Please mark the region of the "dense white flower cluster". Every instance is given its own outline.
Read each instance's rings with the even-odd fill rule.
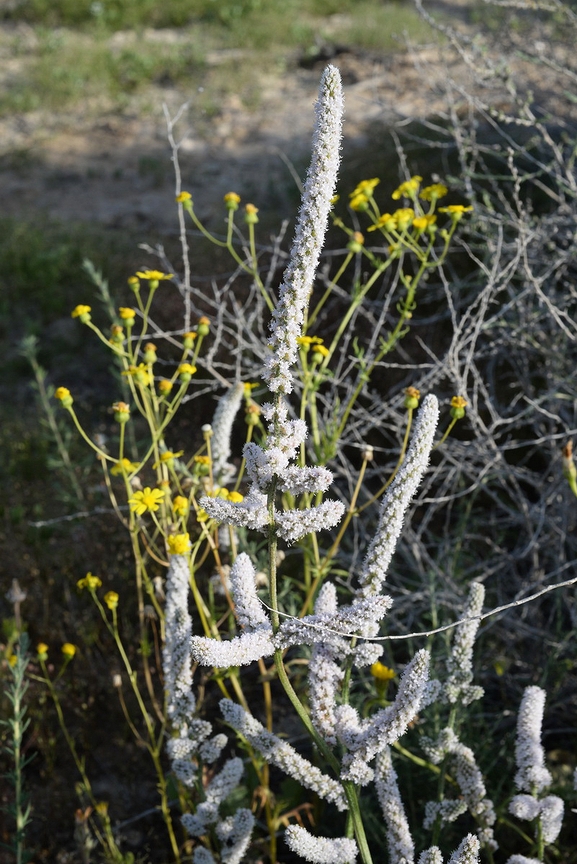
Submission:
[[[221,858],[222,864],[241,864],[249,845],[255,821],[254,817],[251,811],[245,808],[239,808],[234,815],[226,818],[217,825],[216,834],[221,843]]]
[[[515,784],[520,791],[532,794],[542,791],[551,785],[552,779],[550,772],[545,768],[545,756],[541,741],[541,731],[546,694],[544,690],[536,686],[530,686],[525,689],[518,716],[516,746],[516,761],[518,770],[515,776]]]
[[[400,469],[389,489],[381,505],[379,522],[376,534],[369,548],[360,578],[359,597],[380,594],[397,541],[400,535],[406,511],[419,485],[427,467],[439,414],[437,398],[429,394],[423,401],[416,422],[408,452]]]
[[[338,648],[333,640],[329,642],[318,641],[314,643],[309,664],[308,674],[309,694],[312,722],[325,741],[332,746],[336,745],[335,720],[336,696],[338,687],[343,680],[344,672],[338,662],[339,656]],[[319,618],[329,618],[336,614],[337,608],[336,587],[331,583],[325,583],[319,592],[315,605],[315,615]]]
[[[449,823],[454,821],[461,815],[467,811],[467,802],[463,799],[445,799],[441,801],[428,801],[425,806],[425,814],[423,822],[423,827],[428,830],[432,829],[438,818],[441,824],[445,822]]]
[[[429,652],[424,649],[418,652],[406,668],[401,679],[397,695],[392,705],[379,711],[370,719],[361,721],[356,710],[350,705],[339,706],[336,710],[336,735],[349,751],[343,756],[341,777],[360,785],[365,785],[374,777],[369,765],[372,760],[389,745],[398,740],[418,713],[422,695],[429,673]]]
[[[212,428],[212,435],[210,443],[212,462],[212,471],[214,482],[219,485],[224,485],[236,474],[236,467],[228,462],[231,454],[231,440],[233,424],[243,399],[244,387],[243,383],[237,383],[228,389],[226,393],[220,398],[211,424]]]
[[[457,849],[451,856],[448,864],[479,864],[479,840],[473,835],[469,834],[464,839]],[[420,854],[418,864],[443,864],[443,857],[439,848],[434,846]]]
[[[279,303],[274,313],[271,328],[272,355],[267,359],[265,377],[272,392],[291,393],[293,385],[291,366],[297,361],[297,337],[301,335],[304,313],[314,279],[323,242],[338,172],[343,108],[342,86],[339,72],[334,66],[327,66],[322,78],[316,110],[317,118],[313,142],[313,155],[305,183],[302,203],[297,222],[289,263],[279,290]]]
[[[415,851],[413,842],[397,782],[397,776],[392,763],[390,748],[386,747],[377,757],[375,772],[375,780],[378,797],[385,821],[389,859],[392,864],[413,864]]]
[[[285,830],[285,840],[291,851],[313,864],[355,864],[358,851],[356,842],[352,839],[346,838],[320,838],[312,836],[303,826],[291,825]]]
[[[482,697],[484,690],[480,687],[471,685],[473,674],[472,660],[474,644],[480,622],[478,617],[481,613],[485,594],[484,586],[480,583],[471,583],[468,600],[463,616],[466,620],[457,627],[452,643],[451,654],[447,662],[448,677],[444,685],[445,697],[450,704],[459,701],[465,706]]]
[[[292,746],[264,728],[261,723],[248,713],[240,706],[224,698],[219,704],[225,720],[251,743],[263,756],[268,763],[275,765],[305,787],[314,791],[322,798],[335,804],[340,811],[348,808],[342,787],[338,781],[331,779],[298,753]]]

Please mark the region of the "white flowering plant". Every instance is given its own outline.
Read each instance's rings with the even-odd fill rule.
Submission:
[[[465,415],[466,397],[453,396],[443,432],[438,431],[441,410],[435,395],[410,386],[404,390],[402,435],[395,466],[385,483],[365,484],[376,450],[365,438],[366,398],[385,358],[408,337],[422,286],[433,273],[441,274],[468,204],[437,205],[449,190],[440,181],[423,186],[420,175],[408,177],[392,194],[406,206],[382,213],[375,196],[378,179],[363,180],[348,197],[352,228],[334,211],[344,101],[339,71],[330,65],[321,79],[310,163],[291,250],[286,256],[275,241],[271,265],[265,274],[256,237],[257,207],[245,205],[246,237],[234,221],[241,198],[227,193],[225,239],[206,229],[181,182],[174,119],[167,120],[175,164],[183,262],[181,276],[158,248],[161,270],[143,269],[129,279],[135,305],[114,310],[110,337],[92,321],[91,307],[79,304],[72,313],[113,351],[124,390],[112,409],[117,428],[113,452],[85,432],[66,386],[54,393],[100,461],[112,506],[129,533],[134,557],[140,656],[137,668],[119,627],[120,593],[110,590],[100,599],[101,578],[88,573],[77,585],[90,594],[125,666],[115,683],[125,711],[124,686],[130,686],[138,715],[125,714],[133,734],[151,755],[173,860],[208,864],[298,858],[318,864],[389,861],[393,864],[465,864],[500,860],[496,824],[505,804],[493,804],[464,723],[471,705],[484,695],[473,679],[473,647],[483,613],[484,585],[474,580],[463,609],[450,626],[415,634],[422,642],[399,675],[380,661],[393,636],[388,625],[393,599],[383,592],[393,555],[414,500],[429,471],[431,456]],[[557,794],[544,794],[552,784],[540,738],[545,691],[529,686],[518,713],[516,793],[508,803],[511,816],[533,822],[533,838],[519,830],[523,852],[508,856],[509,864],[543,860],[560,832],[564,803]],[[224,297],[215,289],[212,319],[204,314],[209,299],[195,287],[188,260],[187,216],[200,233],[232,254],[238,276],[249,280],[245,293]],[[203,424],[194,450],[171,450],[175,415],[193,397],[196,383],[223,388],[211,422]],[[125,860],[108,813],[93,793],[81,759],[82,793],[93,809],[87,822],[109,860]],[[432,799],[423,802],[418,826],[410,823],[398,765],[420,772],[436,785]],[[152,317],[157,292],[174,283],[184,303],[183,328],[164,333]],[[348,238],[336,275],[318,274],[329,220]],[[291,708],[308,741],[299,748],[286,738],[281,717]],[[286,805],[274,785],[283,773],[303,790],[297,805]],[[437,629],[453,629],[444,667],[432,637]],[[368,833],[364,802],[381,812],[381,834]],[[246,427],[244,447],[235,449],[236,418],[244,404]],[[42,644],[41,669],[50,694],[62,715]],[[179,358],[160,359],[154,339],[162,338]],[[161,658],[162,683],[152,678],[151,655]],[[372,247],[359,229],[359,218],[378,239]],[[276,292],[273,278],[282,259],[285,273]],[[321,323],[332,335],[329,344],[316,332]],[[370,326],[366,340],[354,334],[359,325]],[[334,298],[345,308],[333,321]],[[355,459],[342,455],[345,446],[355,450]],[[141,418],[138,436],[133,432],[135,414]],[[107,300],[102,277],[93,274]],[[259,369],[265,386],[253,382]]]

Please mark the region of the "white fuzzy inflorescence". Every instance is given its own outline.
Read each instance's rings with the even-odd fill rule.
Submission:
[[[421,853],[419,859],[418,864],[443,864],[443,857],[441,851],[437,846],[433,846]]]
[[[312,835],[303,827],[296,825],[290,825],[285,832],[285,841],[292,851],[312,864],[354,864],[358,853],[357,844],[353,839],[345,838],[319,838]]]
[[[386,747],[377,758],[375,773],[375,781],[379,802],[384,816],[390,864],[413,864],[415,851],[413,842],[397,782],[397,776],[392,763],[390,748]]]
[[[473,672],[472,660],[474,644],[480,621],[477,616],[481,614],[485,592],[484,586],[480,583],[471,583],[468,600],[463,617],[470,620],[465,621],[457,627],[453,638],[451,654],[447,662],[447,669],[449,674],[444,686],[445,695],[448,701],[453,704],[460,700],[465,706],[482,697],[483,691],[482,687],[472,686]]]
[[[271,392],[291,393],[293,385],[291,369],[297,358],[297,337],[301,335],[304,316],[322,248],[338,172],[343,108],[342,86],[339,72],[334,66],[328,66],[322,76],[316,108],[316,125],[313,139],[312,158],[305,183],[302,202],[289,261],[279,292],[279,303],[274,313],[271,328],[272,354],[266,362],[265,377]]]
[[[451,856],[449,860],[449,864],[479,864],[479,841],[474,835],[470,834],[461,842],[458,848]]]
[[[240,706],[224,698],[219,704],[225,720],[251,743],[263,756],[268,763],[275,765],[306,788],[310,789],[326,800],[336,804],[339,810],[347,810],[347,804],[342,787],[339,783],[326,775],[299,754],[292,746],[264,728],[261,723],[249,714]]]
[[[358,596],[368,596],[380,593],[401,531],[406,511],[416,491],[427,468],[439,414],[437,398],[429,394],[424,400],[418,415],[407,455],[398,473],[390,487],[381,505],[379,522],[375,536],[370,545],[362,570],[358,592]]]
[[[234,465],[228,463],[231,453],[231,440],[233,424],[243,399],[244,386],[241,382],[231,386],[219,400],[212,422],[211,452],[212,462],[212,470],[214,481],[219,485],[225,485],[234,475],[236,470]]]
[[[531,794],[541,792],[551,784],[552,780],[550,772],[545,768],[545,756],[541,741],[541,731],[546,694],[544,690],[536,686],[530,686],[525,689],[518,715],[516,746],[516,761],[518,770],[515,776],[515,784],[519,790]]]
[[[309,696],[312,722],[325,741],[332,746],[336,745],[335,720],[336,696],[338,687],[345,675],[338,662],[338,650],[333,641],[327,642],[319,641],[314,643],[308,670]],[[337,598],[335,585],[327,582],[322,586],[315,603],[315,617],[330,618],[337,613]]]

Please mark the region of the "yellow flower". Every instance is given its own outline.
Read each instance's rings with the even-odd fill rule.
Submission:
[[[316,359],[319,363],[319,357],[315,358],[315,355],[320,355],[320,358],[323,359],[330,356],[330,352],[328,348],[322,344],[314,345],[313,352],[313,359]]]
[[[62,387],[58,387],[54,394],[55,398],[62,403],[63,407],[67,408],[71,406],[73,402],[73,399],[70,392],[68,388]]]
[[[461,419],[465,416],[465,407],[469,404],[463,397],[457,395],[451,398],[451,409],[450,413],[452,418],[456,420]]]
[[[241,198],[237,193],[233,192],[229,192],[224,195],[224,201],[228,210],[236,211],[240,202]]]
[[[124,402],[120,401],[112,404],[112,410],[114,414],[114,418],[116,422],[121,423],[126,423],[130,418],[130,406]]]
[[[375,224],[371,226],[367,229],[369,232],[377,230],[378,228],[382,228],[386,231],[392,231],[396,229],[397,225],[397,220],[396,215],[388,213],[383,213],[378,219]]]
[[[82,323],[88,323],[91,319],[91,307],[88,305],[78,304],[71,313],[71,317],[75,318],[79,318]]]
[[[372,197],[373,191],[380,182],[380,178],[374,178],[360,181],[353,191],[348,197],[352,199],[359,195],[363,195],[367,198]]]
[[[421,394],[419,390],[412,386],[408,386],[410,387],[405,388],[405,398],[404,405],[406,408],[415,409],[418,407]]]
[[[136,381],[144,386],[149,386],[153,380],[153,376],[148,370],[146,364],[140,363],[138,366],[130,365],[128,369],[122,372],[122,375],[133,377]]]
[[[198,333],[194,331],[190,331],[183,334],[183,342],[184,348],[188,350],[192,349],[194,341],[197,337]]]
[[[416,194],[419,188],[420,183],[423,178],[419,175],[415,175],[400,185],[392,194],[393,200],[397,200],[403,197],[408,197],[413,198]]]
[[[420,216],[413,218],[412,224],[418,233],[421,233],[429,228],[434,225],[437,219],[436,215],[432,214]]]
[[[411,224],[413,219],[415,218],[415,214],[413,208],[403,208],[396,210],[394,215],[397,222],[398,230],[402,232]]]
[[[49,651],[48,645],[42,642],[38,643],[36,648],[39,660],[46,660],[48,655],[48,649]]]
[[[166,274],[160,271],[154,270],[145,270],[143,271],[137,271],[136,275],[142,279],[146,279],[150,281],[155,281],[168,280],[172,279],[174,274]]]
[[[196,373],[197,369],[194,365],[187,363],[183,363],[179,365],[177,372],[180,379],[182,383],[187,383],[190,379],[192,375]]]
[[[117,608],[119,600],[119,596],[117,592],[113,591],[108,591],[104,596],[104,601],[109,610],[113,610]]]
[[[176,515],[184,517],[187,515],[189,508],[189,501],[186,497],[182,496],[176,496],[173,501],[172,507],[173,511]]]
[[[244,500],[244,496],[240,493],[236,491],[230,491],[228,496],[228,500],[233,503],[240,503]]]
[[[199,508],[196,514],[197,521],[202,523],[207,521],[210,518],[208,514],[203,508]]]
[[[128,501],[131,510],[140,516],[147,512],[156,512],[159,508],[160,502],[164,499],[165,495],[163,491],[157,488],[152,489],[146,486],[144,490],[135,492],[133,496]]]
[[[77,587],[81,590],[85,588],[91,591],[95,590],[102,586],[102,582],[100,578],[94,575],[90,572],[88,572],[85,577],[77,581]]]
[[[369,206],[369,198],[364,193],[360,193],[353,196],[349,202],[349,206],[353,211],[362,212],[367,210]]]
[[[135,292],[137,292],[140,288],[140,284],[139,279],[135,276],[133,275],[129,277],[128,278],[127,282],[130,288]]]
[[[209,456],[205,455],[198,455],[193,457],[194,462],[200,465],[209,466],[212,460]]]
[[[390,668],[378,661],[371,665],[370,670],[373,677],[380,681],[388,681],[392,679],[396,676],[396,673]]]
[[[116,464],[110,469],[110,473],[115,476],[132,473],[138,469],[139,463],[132,462],[127,458],[123,458],[120,460],[118,460]]]
[[[422,189],[419,195],[419,199],[426,201],[435,201],[439,198],[444,197],[448,191],[447,187],[441,183],[435,183]]]
[[[449,214],[454,221],[458,222],[466,212],[471,212],[473,209],[472,205],[467,206],[463,205],[450,205],[439,208],[439,212]]]
[[[119,315],[121,319],[126,320],[134,319],[136,315],[135,310],[129,307],[119,307]]]
[[[176,202],[179,203],[191,202],[192,198],[192,194],[187,191],[181,191],[176,197]]]
[[[173,388],[173,382],[167,379],[162,379],[158,384],[158,389],[162,395],[167,395]]]
[[[61,651],[65,658],[69,660],[75,656],[77,649],[75,645],[69,642],[62,644]]]
[[[361,232],[355,231],[352,235],[347,245],[347,249],[353,253],[357,253],[361,251],[365,240],[364,236]]]
[[[180,555],[184,554],[192,548],[188,532],[183,534],[169,535],[167,539],[170,554],[176,555]]]
[[[172,452],[174,451],[164,451],[160,456],[159,460],[153,465],[153,469],[155,469],[161,464],[168,463],[170,468],[170,463],[176,458],[182,456],[184,451]]]

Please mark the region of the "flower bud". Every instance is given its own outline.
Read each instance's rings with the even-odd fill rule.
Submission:
[[[257,214],[259,209],[253,204],[249,203],[245,205],[245,220],[246,224],[257,224],[259,220]]]
[[[135,310],[129,307],[119,307],[119,315],[122,320],[127,328],[133,328],[135,321]]]
[[[193,375],[197,371],[196,367],[191,364],[187,363],[181,363],[178,368],[178,374],[179,380],[183,383],[188,383]]]
[[[120,401],[113,404],[112,409],[114,413],[114,418],[117,423],[123,424],[127,422],[130,418],[130,406],[124,402]]]
[[[236,192],[230,192],[224,195],[224,200],[227,210],[235,212],[238,208],[241,198]]]
[[[45,643],[41,642],[37,646],[36,650],[37,650],[38,659],[42,661],[46,661],[48,657],[48,647]]]
[[[124,340],[124,330],[122,326],[118,325],[112,325],[111,330],[111,335],[110,342],[114,344],[122,344]]]
[[[191,350],[193,347],[194,341],[198,336],[197,332],[188,332],[183,334],[183,345],[186,350]]]
[[[108,591],[104,596],[104,601],[107,606],[109,610],[113,610],[117,608],[119,600],[119,596],[117,592],[113,591]]]
[[[456,420],[461,419],[465,416],[465,407],[469,404],[463,397],[459,396],[454,396],[451,400],[451,409],[450,413],[452,418]]]
[[[70,408],[74,401],[68,388],[62,387],[58,387],[55,392],[54,395],[57,400],[61,402],[63,408]]]
[[[148,364],[155,364],[157,357],[157,350],[156,346],[152,343],[147,343],[144,347],[144,361]]]
[[[364,235],[360,232],[354,232],[350,240],[347,245],[347,249],[352,252],[355,253],[361,252],[364,244]]]
[[[197,327],[197,331],[198,335],[203,337],[208,335],[210,331],[210,319],[203,315],[199,320]]]
[[[405,397],[404,404],[405,408],[410,409],[416,409],[419,404],[419,400],[421,395],[419,390],[414,387],[410,386],[405,389]]]
[[[136,294],[140,289],[140,281],[138,277],[133,275],[129,277],[127,281],[130,288]]]
[[[71,314],[71,317],[80,319],[81,323],[87,324],[91,319],[91,307],[87,305],[79,304],[74,309]]]
[[[71,643],[65,642],[61,648],[61,652],[64,656],[66,660],[71,660],[75,656],[77,649],[75,645]]]

